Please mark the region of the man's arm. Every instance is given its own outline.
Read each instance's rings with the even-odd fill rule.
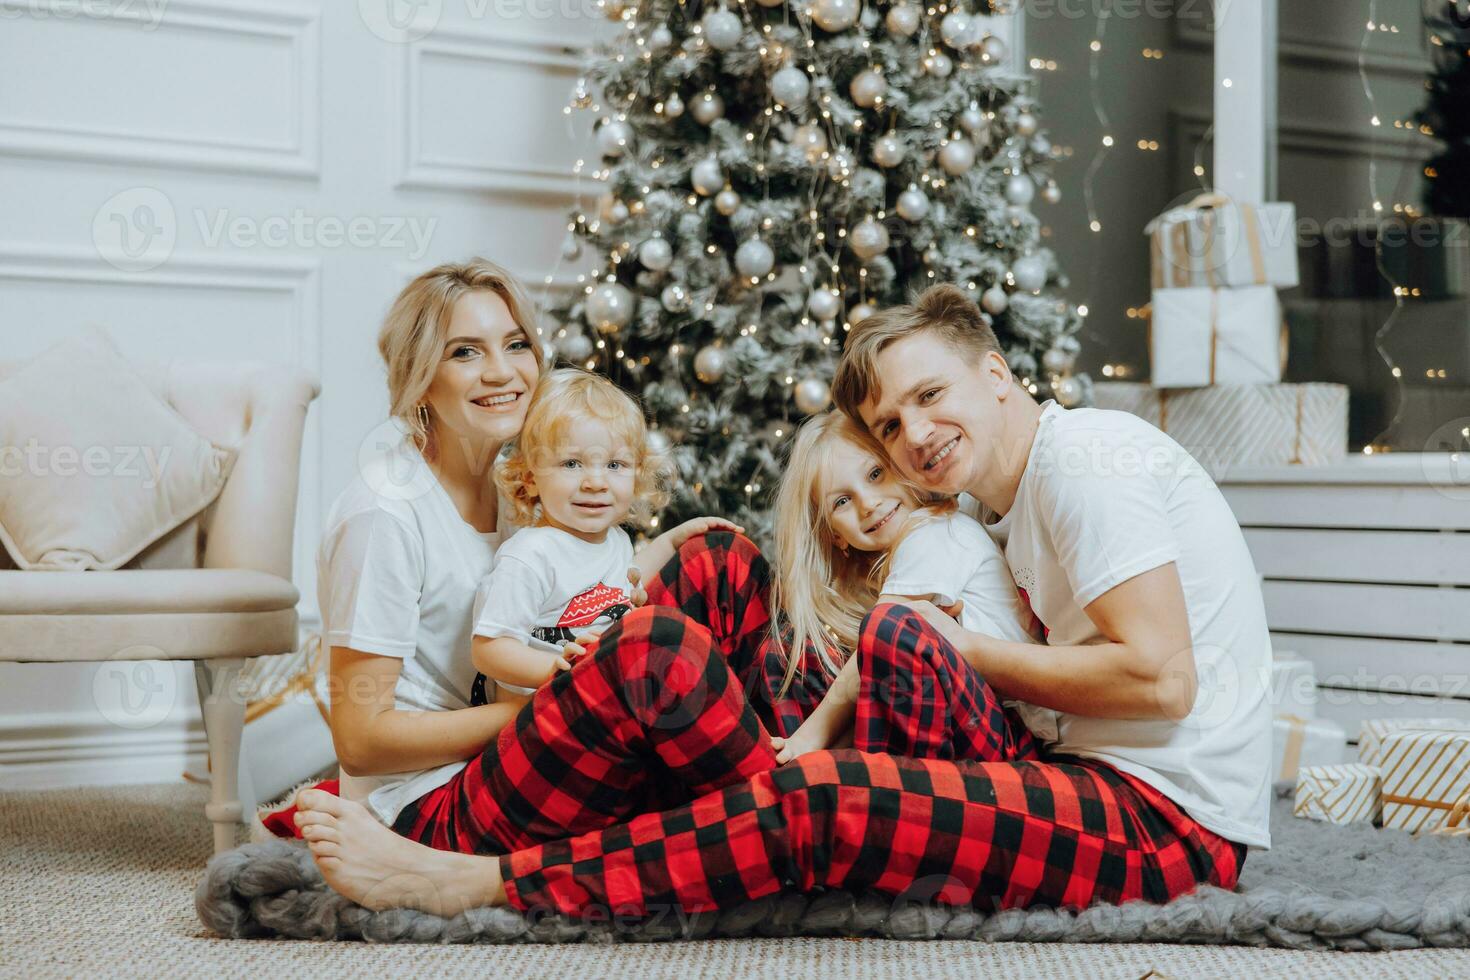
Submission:
[[[1170,562],[1121,583],[1094,600],[1084,611],[1110,642],[1072,647],[1017,643],[968,632],[927,601],[914,606],[941,631],[1000,694],[1076,715],[1124,719],[1184,719],[1192,709],[1198,687],[1186,603],[1176,566]]]

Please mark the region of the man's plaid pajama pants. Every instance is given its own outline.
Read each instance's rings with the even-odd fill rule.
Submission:
[[[881,605],[865,620],[859,662],[862,685],[852,750],[817,752],[776,769],[768,733],[789,734],[821,698],[826,683],[810,669],[784,698],[776,698],[785,665],[769,644],[769,569],[755,545],[740,536],[716,533],[689,541],[649,589],[649,603],[610,628],[587,657],[541,690],[494,744],[445,786],[408,805],[393,826],[400,834],[437,848],[499,855],[509,900],[521,908],[552,908],[571,915],[705,911],[791,887],[869,888],[907,898],[998,907],[1169,899],[1203,882],[1233,888],[1245,849],[1203,829],[1158,791],[1097,761],[1041,757],[1031,736],[984,682],[924,620],[900,606]]]

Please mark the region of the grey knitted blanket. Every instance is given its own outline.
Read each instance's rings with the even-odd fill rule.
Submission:
[[[1164,905],[1135,902],[1077,910],[1042,908],[985,913],[974,909],[913,904],[874,894],[783,894],[714,913],[663,916],[637,921],[581,922],[554,915],[525,915],[509,909],[475,909],[448,919],[411,910],[367,911],[327,889],[304,844],[282,841],[247,844],[212,858],[196,891],[196,909],[205,926],[229,938],[277,937],[431,943],[598,942],[804,935],[866,935],[900,939],[968,939],[984,941],[1221,943],[1298,949],[1391,950],[1425,946],[1470,948],[1470,838],[1411,835],[1359,825],[1340,827],[1292,817],[1288,795],[1279,789],[1272,813],[1273,849],[1250,853],[1236,892],[1207,887]]]

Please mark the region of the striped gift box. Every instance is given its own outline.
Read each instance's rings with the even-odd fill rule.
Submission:
[[[1443,824],[1457,803],[1470,796],[1470,732],[1462,730],[1430,729],[1403,729],[1390,732],[1383,737],[1379,768],[1382,774],[1383,825],[1415,832],[1435,830]]]
[[[1391,732],[1407,729],[1470,731],[1470,722],[1449,718],[1404,718],[1400,719],[1371,719],[1363,721],[1358,734],[1357,759],[1361,764],[1377,766],[1381,761],[1383,739]]]
[[[1298,772],[1294,810],[1295,816],[1337,824],[1372,823],[1379,815],[1381,803],[1381,780],[1379,770],[1361,763],[1304,767]]]

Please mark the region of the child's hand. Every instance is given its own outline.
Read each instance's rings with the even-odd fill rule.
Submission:
[[[647,590],[641,586],[642,571],[636,566],[631,566],[628,570],[628,580],[631,588],[630,603],[635,608],[639,608],[646,604],[648,600]]]
[[[745,528],[725,519],[717,517],[700,517],[685,522],[666,532],[675,550],[692,537],[712,531],[721,530],[742,534]]]
[[[564,655],[555,657],[554,662],[555,672],[563,672],[568,671],[573,667],[570,659]]]

